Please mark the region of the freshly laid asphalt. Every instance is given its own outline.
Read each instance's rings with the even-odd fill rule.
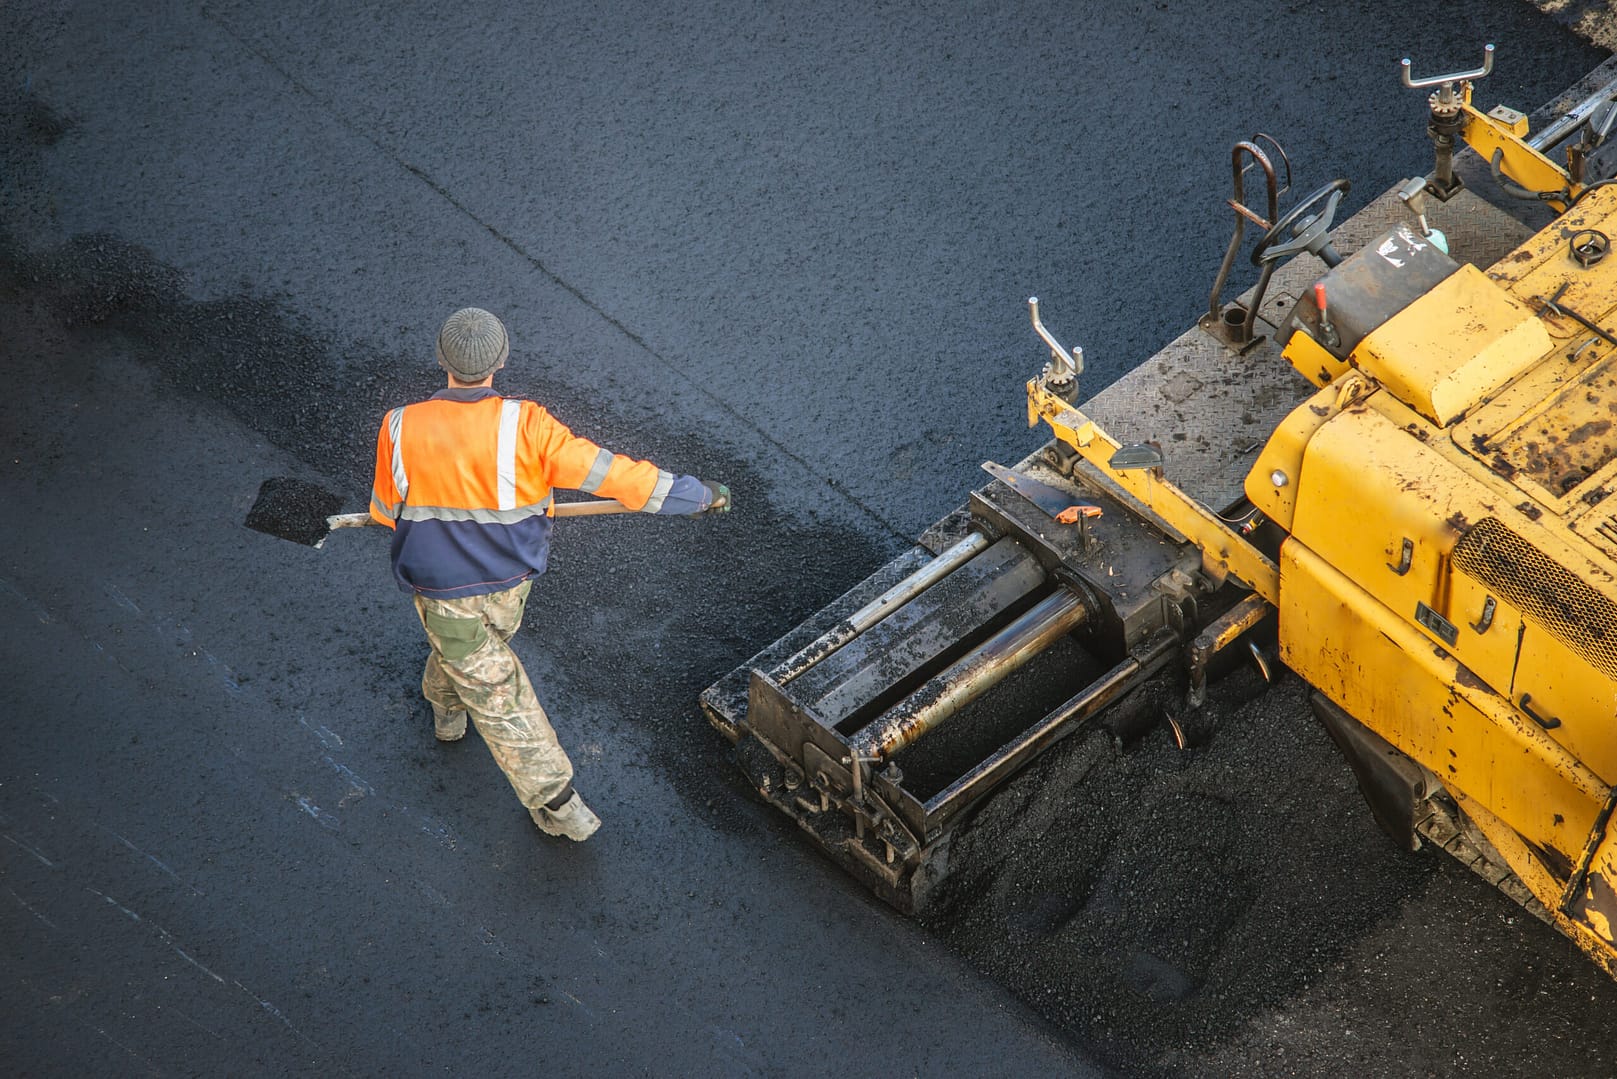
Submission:
[[[1058,1026],[921,928],[874,903],[743,792],[695,701],[701,689],[877,566],[979,482],[978,463],[1030,451],[1019,387],[1044,359],[1023,304],[1035,292],[1056,335],[1087,350],[1091,390],[1127,371],[1197,316],[1228,236],[1229,145],[1264,130],[1286,144],[1299,191],[1346,174],[1359,202],[1429,165],[1421,96],[1398,86],[1398,57],[1412,56],[1417,76],[1476,65],[1488,40],[1500,51],[1479,96],[1529,109],[1605,58],[1520,2],[1366,4],[796,5],[148,4],[7,5],[0,61],[0,662],[12,687],[0,774],[0,1061],[11,1074],[1010,1074],[1152,1068]],[[739,509],[719,520],[596,519],[559,526],[552,571],[537,584],[519,647],[606,827],[582,847],[538,835],[477,740],[440,747],[415,687],[425,646],[375,531],[338,534],[316,551],[241,526],[262,480],[291,475],[364,502],[376,425],[385,408],[432,392],[431,336],[448,311],[468,303],[498,311],[512,328],[514,356],[500,388],[537,399],[598,442],[733,486]],[[1533,1073],[1523,1054],[1452,1066]],[[1218,1068],[1285,1074],[1225,1048]]]

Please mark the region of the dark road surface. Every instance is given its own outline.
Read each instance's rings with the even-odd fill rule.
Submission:
[[[1429,164],[1420,96],[1397,85],[1400,55],[1423,74],[1474,66],[1488,40],[1500,51],[1479,96],[1528,109],[1605,58],[1521,2],[911,5],[432,4],[263,5],[226,3],[6,4],[0,53],[0,661],[12,687],[0,774],[0,1064],[9,1074],[1097,1074],[1325,1074],[1408,1065],[1409,1074],[1597,1074],[1610,1059],[1612,986],[1582,970],[1574,950],[1459,873],[1389,871],[1364,891],[1397,903],[1356,916],[1409,950],[1387,956],[1338,937],[1263,960],[1308,966],[1279,1000],[1258,990],[1220,1001],[1192,1047],[1168,1029],[1112,1044],[1109,1021],[1054,1011],[1015,977],[1016,937],[991,961],[874,903],[742,791],[695,701],[701,689],[881,563],[977,483],[977,462],[1028,452],[1020,385],[1042,360],[1023,302],[1037,292],[1054,333],[1087,349],[1091,391],[1128,370],[1197,316],[1228,234],[1229,145],[1262,129],[1284,141],[1303,190],[1344,174],[1356,185],[1346,211]],[[514,338],[503,390],[533,397],[603,444],[732,485],[740,507],[725,519],[566,521],[518,645],[605,828],[582,847],[539,836],[477,739],[439,747],[416,689],[425,643],[375,532],[337,534],[318,552],[241,527],[261,480],[297,476],[364,502],[376,425],[385,409],[435,389],[431,337],[447,312],[468,303],[501,313]],[[1519,946],[1532,958],[1498,979],[1467,965],[1477,997],[1427,1000],[1423,982],[1473,939],[1444,920],[1451,907],[1497,951]],[[1357,1023],[1367,1056],[1324,1060],[1296,1051],[1338,1020]],[[1366,863],[1399,858],[1358,819]]]

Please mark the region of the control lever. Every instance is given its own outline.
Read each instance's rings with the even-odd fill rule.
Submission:
[[[1427,180],[1423,177],[1415,177],[1397,190],[1398,197],[1416,217],[1422,235],[1431,242],[1444,254],[1449,254],[1449,247],[1446,234],[1428,224],[1426,213],[1426,199],[1428,192]]]
[[[1039,312],[1039,301],[1037,297],[1029,297],[1028,302],[1032,324],[1036,332],[1050,349],[1051,359],[1044,370],[1044,379],[1050,391],[1070,401],[1077,396],[1077,379],[1084,369],[1083,354],[1081,347],[1068,351],[1042,324]]]
[[[1313,287],[1314,297],[1319,316],[1319,323],[1323,339],[1321,343],[1331,350],[1339,349],[1341,344],[1340,336],[1330,317],[1328,305],[1326,286],[1325,281],[1317,281]]]

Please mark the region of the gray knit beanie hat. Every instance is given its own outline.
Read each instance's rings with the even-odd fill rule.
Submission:
[[[467,307],[456,311],[444,323],[438,336],[436,348],[438,363],[460,380],[470,382],[479,381],[504,365],[509,355],[509,343],[506,328],[497,317],[483,309]]]

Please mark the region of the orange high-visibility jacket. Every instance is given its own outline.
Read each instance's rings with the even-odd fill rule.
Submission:
[[[630,508],[652,513],[697,513],[709,503],[706,489],[692,476],[675,476],[647,462],[616,455],[573,433],[534,401],[503,398],[487,387],[443,389],[426,400],[389,411],[379,431],[370,516],[395,530],[392,552],[393,570],[402,588],[443,598],[483,594],[508,589],[546,568],[554,487],[570,488],[618,500]]]

